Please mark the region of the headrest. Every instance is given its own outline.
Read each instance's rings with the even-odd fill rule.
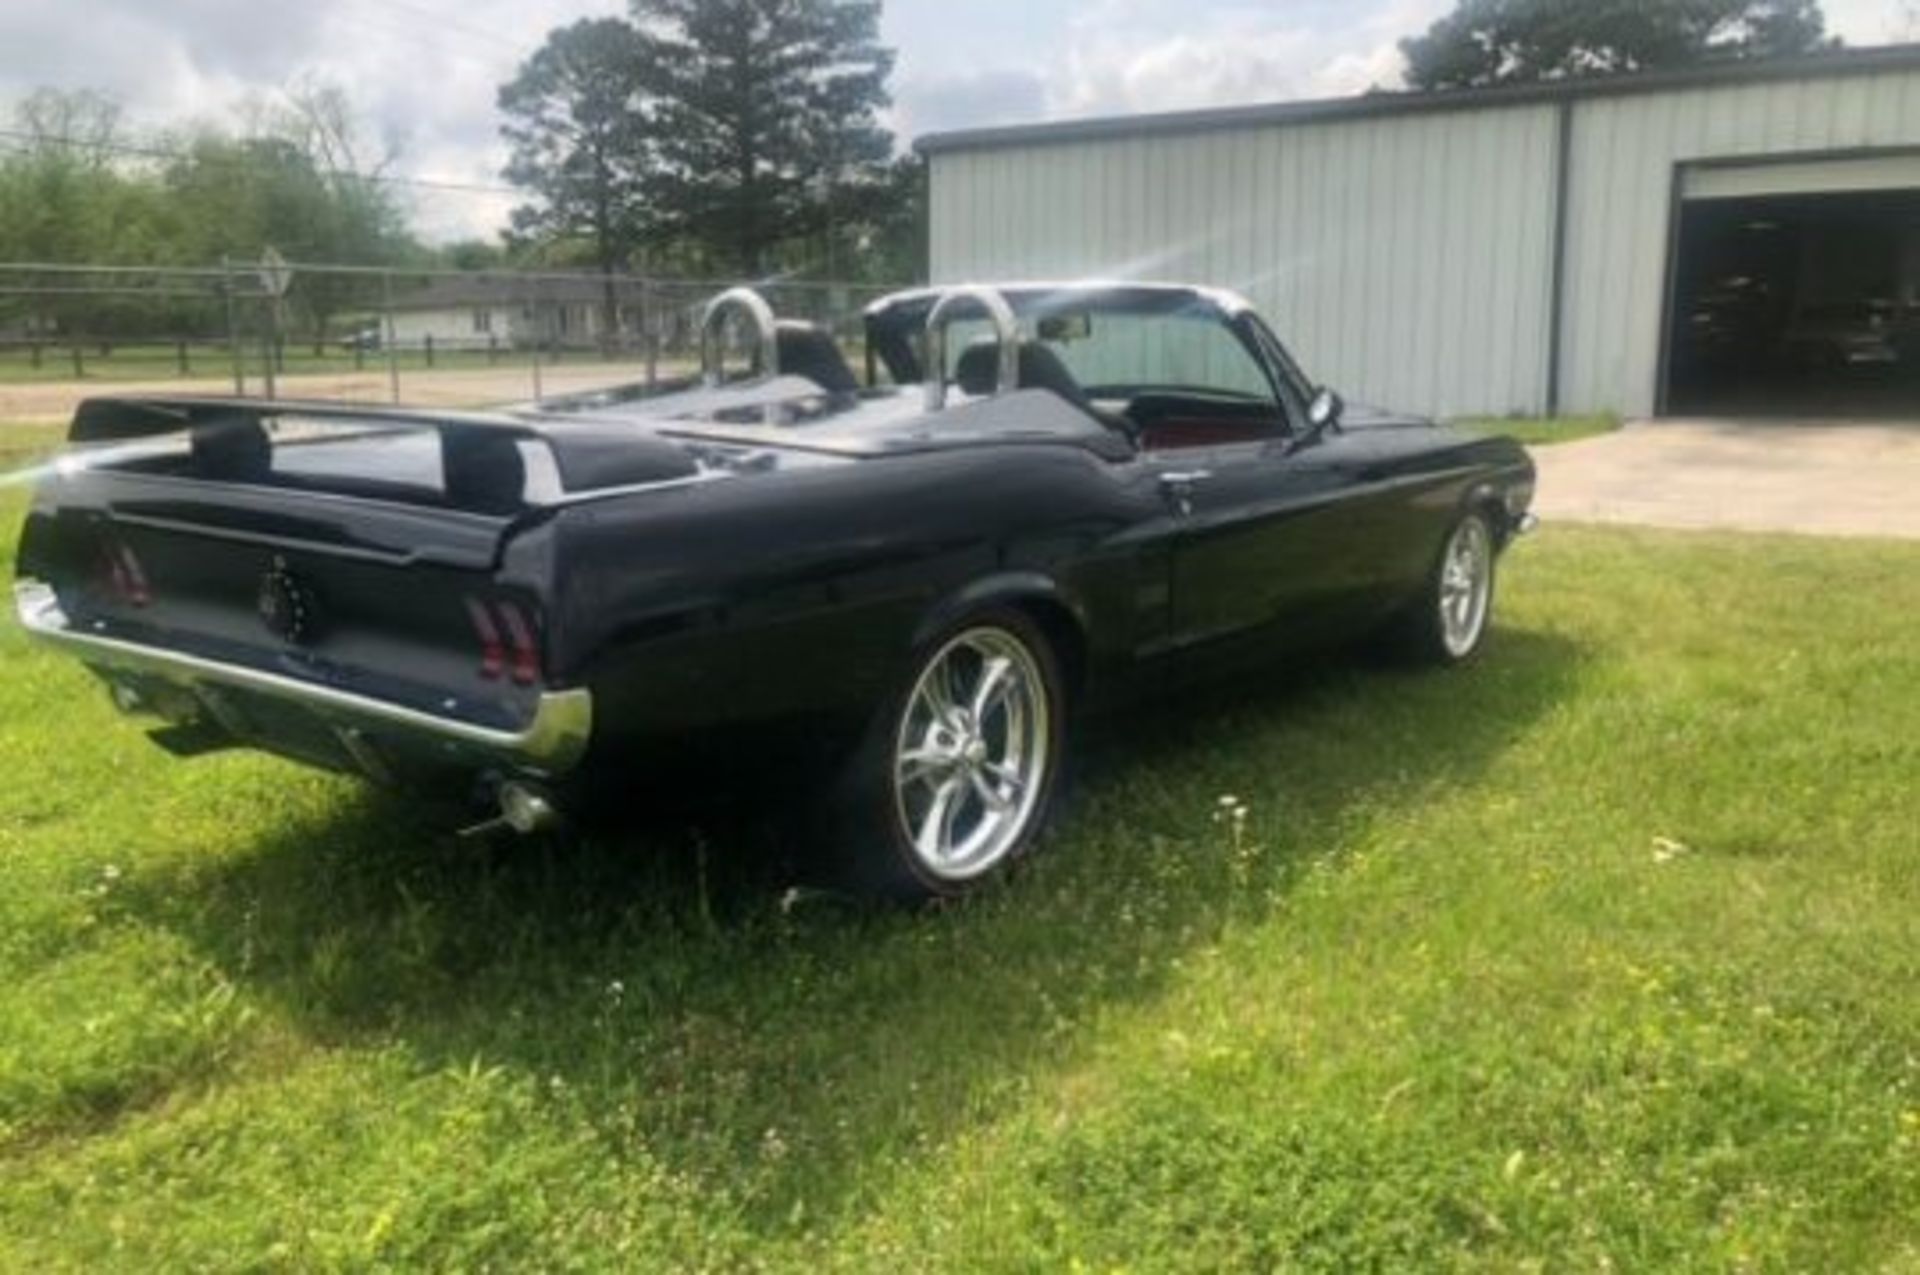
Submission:
[[[526,464],[520,450],[520,437],[511,431],[480,427],[441,430],[444,493],[449,503],[457,508],[486,513],[506,513],[518,510],[525,504]]]
[[[1073,405],[1090,409],[1091,403],[1084,390],[1054,351],[1042,344],[1032,341],[1020,341],[1017,351],[1017,387],[1050,390]],[[970,343],[962,353],[956,368],[955,381],[964,393],[976,396],[993,393],[997,386],[998,344],[996,337],[981,337]]]
[[[258,419],[249,416],[211,421],[193,426],[190,436],[190,451],[195,471],[201,477],[216,480],[239,481],[258,481],[270,474],[272,465],[272,446],[264,427]]]
[[[808,323],[784,319],[776,325],[777,360],[780,373],[805,377],[812,380],[830,394],[851,393],[858,391],[858,383],[840,350],[830,334]]]

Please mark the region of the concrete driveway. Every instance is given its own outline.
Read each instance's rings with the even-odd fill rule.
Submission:
[[[1727,528],[1824,534],[1920,538],[1920,423],[1812,423],[1711,420],[1664,420],[1632,424],[1613,434],[1533,451],[1540,477],[1535,510],[1546,520],[1612,522],[1683,528]]]

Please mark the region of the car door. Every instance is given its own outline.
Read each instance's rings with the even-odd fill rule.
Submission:
[[[1266,401],[1264,426],[1206,447],[1182,447],[1178,429],[1148,432],[1149,439],[1167,446],[1146,452],[1178,521],[1170,556],[1171,630],[1175,645],[1194,645],[1239,635],[1256,635],[1269,645],[1293,646],[1319,640],[1357,624],[1374,589],[1373,565],[1350,534],[1351,503],[1364,494],[1364,474],[1330,442],[1334,434],[1310,429],[1307,406],[1314,393],[1283,347],[1250,310],[1227,316],[1220,328],[1246,363],[1216,356],[1212,369],[1226,372],[1216,383]],[[1202,436],[1218,433],[1201,420]]]
[[[1355,626],[1376,622],[1407,602],[1425,583],[1459,502],[1460,468],[1436,459],[1432,442],[1420,431],[1360,426],[1329,432],[1319,444],[1322,463],[1340,470],[1344,478],[1340,533],[1348,565]]]
[[[1343,508],[1354,474],[1323,448],[1290,449],[1286,438],[1278,436],[1260,441],[1150,453],[1147,458],[1174,521],[1169,565],[1172,638],[1176,646],[1193,646],[1257,632],[1284,647],[1317,640],[1348,620],[1361,602],[1355,565],[1343,533]]]

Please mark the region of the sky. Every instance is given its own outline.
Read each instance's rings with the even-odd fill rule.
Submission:
[[[311,78],[345,88],[361,115],[368,154],[394,153],[389,172],[438,181],[499,186],[503,154],[494,92],[555,25],[624,11],[619,0],[30,0],[0,0],[0,111],[36,86],[100,89],[122,104],[129,133],[138,135],[187,120],[217,118]],[[1400,84],[1399,38],[1426,29],[1450,0],[886,0],[882,34],[899,51],[888,121],[904,141],[928,132],[990,124],[1343,95]],[[412,189],[405,194],[420,232],[434,241],[494,234],[515,202],[510,192]],[[1856,46],[1920,37],[1920,5],[1908,0],[1824,0],[1830,29]]]

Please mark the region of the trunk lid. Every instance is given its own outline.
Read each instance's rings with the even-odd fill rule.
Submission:
[[[293,676],[415,707],[505,725],[522,719],[545,682],[547,576],[539,553],[506,552],[517,533],[538,534],[551,498],[565,494],[552,450],[539,434],[514,422],[298,405],[111,402],[83,406],[69,437],[77,446],[53,464],[39,486],[21,543],[20,571],[52,586],[70,619],[89,632]]]

